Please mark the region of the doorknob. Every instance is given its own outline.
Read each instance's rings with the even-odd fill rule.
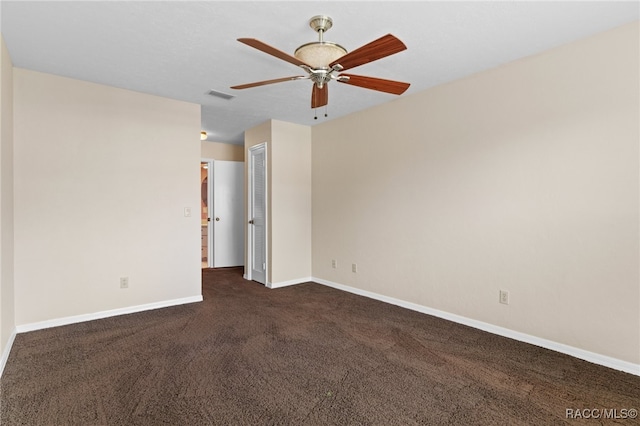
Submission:
[[[220,218],[218,217],[215,218],[216,221],[220,221]]]
[[[250,224],[254,224],[254,220],[253,219],[249,220],[248,224],[249,223]]]

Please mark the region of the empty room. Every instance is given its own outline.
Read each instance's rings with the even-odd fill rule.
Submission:
[[[0,424],[5,425],[393,425],[638,424],[640,384],[640,5],[633,1],[504,2],[368,1],[1,1],[0,10]]]

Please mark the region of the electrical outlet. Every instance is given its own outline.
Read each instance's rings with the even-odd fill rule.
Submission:
[[[352,266],[352,271],[353,273],[357,273],[358,271],[358,269],[357,264],[353,263]]]
[[[120,288],[123,289],[128,288],[129,286],[129,278],[127,277],[121,277],[120,280]]]
[[[499,293],[499,303],[507,305],[509,304],[509,292],[504,290],[500,290]]]
[[[332,268],[335,268],[333,269],[337,268],[337,260],[333,259],[331,262],[332,266]]]

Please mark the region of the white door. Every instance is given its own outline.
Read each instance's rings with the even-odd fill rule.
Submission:
[[[251,148],[249,152],[249,222],[248,236],[250,272],[249,279],[266,284],[266,252],[267,248],[266,227],[266,157],[265,144],[261,144]]]
[[[213,239],[213,267],[223,267],[240,266],[244,264],[244,206],[243,202],[244,186],[244,163],[232,161],[213,161],[213,213],[212,217]]]

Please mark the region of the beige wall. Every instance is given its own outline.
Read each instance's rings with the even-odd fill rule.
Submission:
[[[352,115],[313,127],[313,276],[458,315],[636,364],[640,363],[639,190],[639,36],[637,22],[618,29]],[[511,302],[508,306],[498,303],[498,289],[509,290]],[[358,263],[359,273],[351,273],[351,263]],[[331,259],[338,259],[338,269],[331,268]]]
[[[201,158],[212,159],[220,161],[244,161],[244,146],[217,142],[205,141],[201,141]]]
[[[275,284],[311,278],[311,127],[273,120],[272,125],[272,141],[269,159],[270,164],[271,232],[271,282]]]
[[[267,280],[270,285],[275,286],[308,280],[311,275],[311,131],[310,127],[275,120],[271,120],[246,131],[245,136],[245,157],[248,157],[248,148],[266,141],[267,171],[267,239],[268,261]],[[245,181],[249,183],[248,168]],[[249,266],[246,256],[245,265]]]
[[[13,70],[11,60],[3,39],[0,35],[0,126],[0,261],[0,357],[4,352],[15,327],[14,300],[14,249],[13,176]],[[0,364],[0,374],[2,369]]]
[[[199,199],[200,123],[200,106],[80,81],[14,68],[15,275],[16,323],[20,325],[77,315],[201,296]],[[129,289],[119,289],[119,277],[129,276]],[[192,208],[192,217],[184,217],[184,207]]]

